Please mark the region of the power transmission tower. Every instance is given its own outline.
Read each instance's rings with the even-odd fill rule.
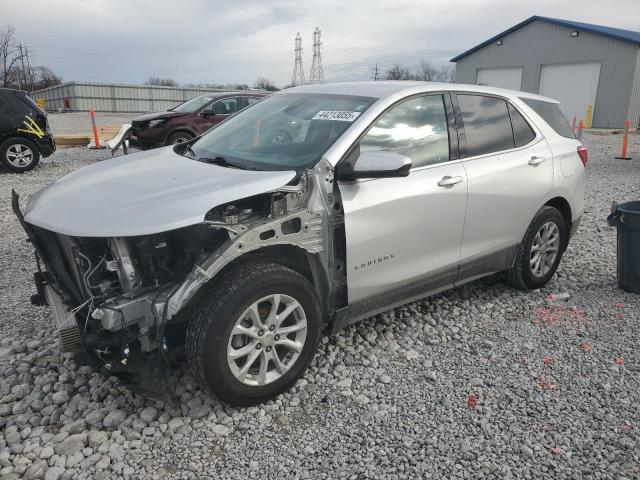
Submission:
[[[295,41],[295,59],[293,72],[292,79],[292,85],[294,86],[301,85],[305,84],[305,76],[302,61],[302,38],[298,32]]]
[[[321,43],[320,39],[321,35],[321,32],[317,26],[313,34],[313,56],[311,70],[309,79],[309,83],[320,83],[324,81],[324,76],[320,49],[321,47]]]
[[[380,76],[379,77],[380,73],[378,64],[376,61],[376,65],[370,70],[372,70],[371,79],[375,81],[379,80]]]

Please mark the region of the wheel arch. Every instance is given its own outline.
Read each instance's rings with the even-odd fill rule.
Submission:
[[[572,221],[572,213],[571,206],[565,198],[560,196],[556,196],[547,201],[543,206],[549,206],[555,208],[560,211],[561,214],[565,223],[566,236],[565,241],[565,247],[568,240],[571,229]]]
[[[309,281],[318,298],[324,319],[327,319],[324,299],[330,290],[330,285],[322,267],[321,260],[318,255],[309,252],[303,248],[294,245],[282,243],[253,249],[231,260],[203,285],[181,310],[181,312],[187,312],[196,305],[206,293],[215,287],[223,276],[247,263],[258,262],[268,262],[280,264],[300,274]]]
[[[179,125],[170,130],[165,137],[164,141],[165,145],[166,145],[168,141],[171,136],[177,133],[188,133],[188,134],[193,136],[194,138],[198,136],[198,134],[193,130],[189,127],[185,125]]]
[[[4,147],[5,144],[15,140],[24,140],[29,142],[35,146],[39,154],[42,155],[42,152],[40,151],[40,147],[37,142],[33,139],[19,132],[11,133],[11,134],[0,138],[0,148]]]

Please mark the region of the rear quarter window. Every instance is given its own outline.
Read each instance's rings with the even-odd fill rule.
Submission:
[[[527,105],[535,111],[539,116],[543,118],[548,125],[559,135],[568,138],[575,138],[574,132],[560,109],[558,104],[544,101],[521,97],[520,99]]]
[[[509,112],[513,129],[515,144],[516,147],[520,147],[525,145],[532,141],[535,137],[535,133],[527,121],[513,105],[509,104]]]

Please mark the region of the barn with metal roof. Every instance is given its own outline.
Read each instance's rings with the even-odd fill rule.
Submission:
[[[536,93],[559,100],[569,121],[582,119],[593,128],[621,128],[626,118],[630,118],[632,127],[640,125],[640,32],[598,25],[539,16],[532,16],[524,21],[490,38],[451,59],[456,65],[456,82],[461,83],[488,85]]]

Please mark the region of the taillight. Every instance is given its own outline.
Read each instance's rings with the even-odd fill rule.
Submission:
[[[581,145],[577,147],[577,152],[583,164],[583,166],[586,166],[588,159],[588,153],[587,148]]]

